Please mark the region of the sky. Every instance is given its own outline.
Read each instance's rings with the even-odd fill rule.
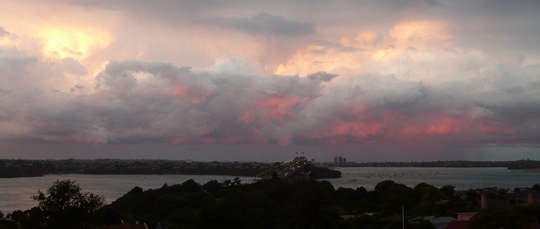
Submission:
[[[87,0],[3,0],[0,10],[0,158],[26,159],[99,158],[135,158],[210,161],[281,161],[293,158],[297,152],[320,161],[332,161],[334,156],[342,156],[351,161],[511,160],[540,158],[540,0],[342,0],[249,1],[233,0],[121,0],[109,1]]]

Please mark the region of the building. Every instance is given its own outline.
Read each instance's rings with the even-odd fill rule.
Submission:
[[[521,190],[507,195],[507,200],[508,204],[527,205],[529,205],[540,204],[540,190]]]
[[[445,229],[468,229],[470,226],[470,219],[474,217],[477,213],[478,212],[463,212],[461,213],[457,213],[457,220],[455,220],[447,224],[444,228]]]
[[[456,213],[457,215],[457,221],[468,221],[472,218],[478,213],[476,212],[464,212],[460,213]]]
[[[334,156],[334,165],[346,165],[347,161],[346,163],[346,158],[345,158],[341,156]]]

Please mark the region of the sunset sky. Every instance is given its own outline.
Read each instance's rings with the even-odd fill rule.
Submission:
[[[244,0],[119,0],[109,1],[87,0],[2,0],[0,11],[0,158],[42,159],[55,158],[148,158],[235,161],[266,161],[289,160],[298,151],[320,161],[329,161],[336,155],[355,161],[502,160],[540,159],[540,0],[350,0],[346,1],[312,0],[278,1]]]

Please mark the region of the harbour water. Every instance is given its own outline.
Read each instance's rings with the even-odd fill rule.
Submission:
[[[536,183],[540,183],[540,172],[514,171],[503,168],[405,168],[383,167],[340,167],[335,169],[342,171],[342,178],[328,179],[335,188],[343,187],[352,188],[364,187],[369,190],[373,189],[377,183],[386,180],[391,180],[412,187],[419,183],[423,182],[440,187],[447,185],[453,185],[459,190],[465,190],[471,188],[496,187],[512,189],[516,187],[530,187]],[[223,181],[235,179],[235,176],[189,175],[92,175],[68,174],[66,175],[49,175],[41,177],[7,178],[0,179],[0,211],[7,213],[17,210],[23,210],[30,209],[38,204],[31,197],[37,194],[38,189],[44,191],[56,180],[62,180],[71,179],[81,186],[83,192],[90,192],[104,196],[108,204],[126,193],[137,185],[145,190],[161,188],[165,183],[169,185],[182,183],[192,178],[198,183],[203,184],[211,180]],[[244,182],[253,182],[251,177],[239,177]]]
[[[373,190],[376,184],[382,181],[391,180],[412,187],[423,182],[439,187],[446,185],[453,185],[458,190],[465,190],[473,188],[477,188],[494,187],[510,189],[517,187],[530,187],[535,184],[540,182],[540,171],[510,170],[502,167],[488,168],[442,168],[402,167],[343,167],[341,168],[335,168],[342,172],[342,177],[337,179],[329,180],[336,187],[341,187],[354,188],[362,186],[369,190]]]

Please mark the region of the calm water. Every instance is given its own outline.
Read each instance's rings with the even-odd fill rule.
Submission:
[[[496,187],[504,188],[529,187],[536,183],[540,183],[540,172],[512,171],[502,168],[385,168],[363,167],[361,168],[335,168],[342,172],[342,178],[329,180],[336,188],[340,187],[355,188],[362,186],[371,191],[377,183],[386,180],[391,180],[412,187],[419,183],[424,182],[440,187],[448,184],[453,185],[458,189],[464,190],[469,188]],[[211,180],[223,181],[227,179],[232,180],[234,176],[181,175],[87,175],[71,174],[69,175],[49,175],[41,177],[21,178],[8,178],[0,179],[0,211],[7,213],[16,210],[25,210],[35,206],[38,203],[31,198],[36,194],[38,189],[45,191],[56,180],[63,180],[68,179],[75,180],[81,187],[83,191],[104,195],[108,204],[126,193],[137,185],[145,190],[159,188],[166,183],[170,185],[184,182],[189,179],[193,179],[199,183],[203,184]],[[243,182],[252,182],[250,177],[240,177]]]
[[[80,186],[83,192],[90,192],[104,196],[107,203],[110,203],[128,192],[137,185],[145,190],[161,188],[166,182],[169,185],[181,183],[193,178],[198,183],[203,184],[211,180],[216,180],[221,182],[225,180],[231,180],[235,177],[227,176],[187,175],[94,175],[68,174],[66,175],[48,175],[41,177],[5,178],[0,178],[0,211],[7,213],[17,210],[24,210],[29,209],[37,205],[37,201],[33,200],[32,196],[37,194],[38,189],[44,191],[49,187],[57,180],[64,180],[68,179],[75,180]],[[248,180],[248,177],[242,177],[242,180]]]
[[[341,168],[334,168],[342,171],[342,177],[337,179],[330,180],[335,187],[343,187],[354,188],[362,186],[369,190],[373,190],[376,184],[385,180],[391,180],[412,187],[423,182],[439,187],[446,185],[451,185],[455,186],[457,190],[465,190],[473,188],[495,187],[512,189],[516,187],[530,187],[536,183],[540,183],[540,171],[515,171],[504,168],[421,168],[417,167],[409,168],[359,167],[352,168],[350,167],[343,167]]]

